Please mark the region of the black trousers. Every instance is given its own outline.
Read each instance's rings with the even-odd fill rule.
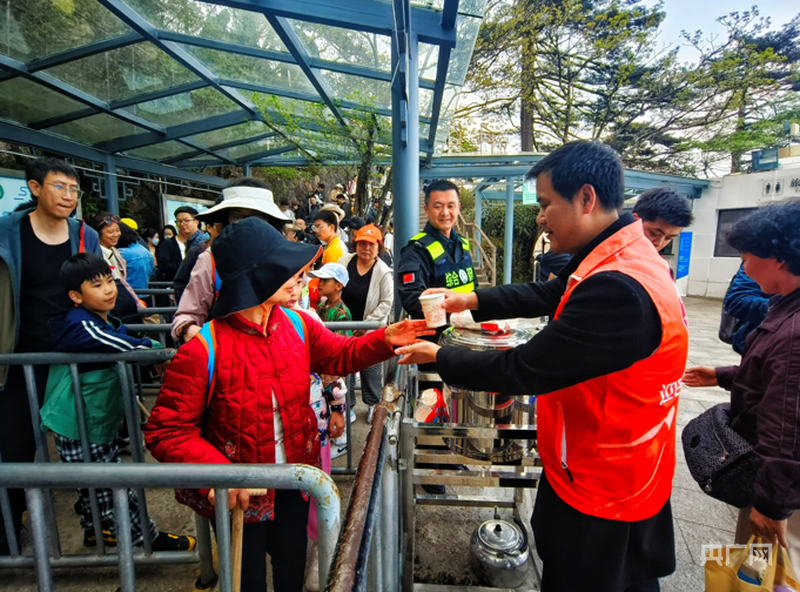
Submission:
[[[576,592],[580,590],[591,590],[595,592],[659,592],[658,578],[671,574],[675,569],[675,547],[670,501],[653,517],[638,522],[625,522],[599,518],[581,513],[562,501],[549,484],[544,473],[538,488],[531,524],[538,552],[543,562],[541,592]]]
[[[30,409],[22,366],[10,366],[5,387],[0,393],[0,453],[3,463],[34,462],[36,449]],[[24,489],[8,489],[14,530],[18,540],[22,523],[22,516],[26,508]],[[43,402],[49,368],[45,365],[33,366],[36,384],[39,409]],[[10,551],[2,514],[0,514],[0,555],[8,555]]]
[[[269,554],[272,568],[273,588],[274,592],[303,592],[307,546],[307,528],[309,504],[298,490],[276,490],[274,520],[265,522],[245,523],[243,530],[241,592],[267,592],[267,578],[266,555]]]

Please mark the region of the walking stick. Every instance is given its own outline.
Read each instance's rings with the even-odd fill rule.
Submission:
[[[231,535],[231,563],[233,586],[233,592],[241,592],[241,574],[244,512],[238,505],[233,509]],[[262,496],[267,494],[267,489],[247,489],[248,493],[252,496]]]

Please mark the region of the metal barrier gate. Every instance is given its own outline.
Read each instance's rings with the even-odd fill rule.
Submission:
[[[0,488],[25,488],[33,540],[34,558],[13,557],[2,566],[28,566],[31,562],[35,565],[40,592],[53,591],[52,568],[85,565],[119,565],[122,592],[136,592],[134,564],[141,563],[173,563],[175,559],[195,554],[191,552],[150,553],[135,554],[131,543],[130,518],[127,497],[127,488],[215,488],[216,500],[227,500],[216,506],[216,528],[221,592],[232,591],[231,545],[228,499],[228,488],[299,489],[309,494],[316,499],[318,516],[319,572],[321,582],[327,582],[329,567],[339,529],[340,501],[338,491],[332,479],[319,469],[305,465],[186,465],[126,464],[120,465],[94,464],[90,466],[55,464],[37,466],[34,472],[28,463],[11,463],[0,466]],[[84,487],[89,485],[113,490],[118,537],[118,553],[99,562],[88,556],[54,558],[48,551],[48,527],[45,515],[45,500],[51,488]],[[205,526],[207,557],[201,549],[200,556],[204,559],[200,578],[213,576],[207,570],[211,560],[207,521]],[[198,548],[201,535],[198,529]]]

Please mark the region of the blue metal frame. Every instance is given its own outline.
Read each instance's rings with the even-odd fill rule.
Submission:
[[[253,137],[244,138],[239,140],[229,142],[208,147],[211,151],[215,152],[242,145],[274,137],[278,135],[276,132],[267,132],[269,133],[260,134]],[[171,164],[181,162],[207,152],[206,150],[198,150],[196,151],[160,161],[164,164]]]
[[[275,157],[295,149],[305,152],[302,140],[291,139],[280,128],[280,116],[263,116],[253,102],[239,90],[259,92],[325,104],[339,121],[343,137],[351,136],[342,109],[366,109],[364,105],[336,99],[319,71],[324,70],[383,81],[401,81],[401,99],[393,105],[399,110],[400,136],[405,162],[413,153],[414,171],[418,170],[419,151],[432,152],[442,102],[451,49],[455,47],[459,0],[444,0],[443,11],[411,6],[409,0],[390,2],[375,0],[303,0],[208,0],[221,6],[246,10],[266,18],[289,52],[264,50],[235,43],[204,39],[156,28],[147,19],[121,0],[97,0],[133,31],[24,63],[0,54],[0,81],[20,76],[73,99],[87,106],[70,113],[37,121],[27,126],[2,125],[21,144],[69,147],[66,153],[111,166],[107,155],[174,140],[188,147],[186,153],[163,160],[185,166],[236,164],[246,165],[285,166],[290,162],[306,164],[319,161],[304,157],[283,160]],[[49,68],[137,43],[149,43],[167,54],[200,79],[179,86],[141,94],[123,100],[106,102],[45,72]],[[393,62],[393,72],[316,58],[309,55],[289,19],[366,32],[392,37],[401,62]],[[222,79],[188,51],[182,44],[202,47],[298,65],[319,95]],[[126,108],[139,103],[160,99],[208,87],[213,88],[239,107],[236,111],[168,128],[128,112]],[[101,142],[91,147],[61,138],[46,129],[102,113],[139,127],[143,133]],[[205,132],[236,125],[245,121],[262,121],[276,132],[214,146],[208,146],[187,137]],[[438,45],[440,50],[436,81],[418,80],[417,64],[409,63],[409,54],[415,59],[418,42]],[[222,156],[221,150],[280,134],[290,145],[282,146],[237,160]],[[419,87],[434,90],[432,117],[419,118],[416,112]],[[418,139],[420,121],[431,126],[428,139]],[[368,109],[382,116],[397,116],[394,109]],[[332,154],[325,162],[347,162],[348,156]],[[302,122],[304,128],[329,132],[319,124]],[[187,161],[203,154],[210,154],[209,160]],[[32,135],[26,139],[20,137],[19,130],[26,130]],[[132,162],[142,171],[142,163],[134,158]],[[409,88],[414,85],[413,107]],[[118,156],[115,167],[127,157]],[[402,32],[395,31],[397,22]]]
[[[106,165],[107,152],[100,151],[82,144],[45,131],[36,131],[20,126],[0,121],[0,137],[7,141],[18,144],[31,146],[66,155],[79,159]],[[168,177],[180,179],[193,183],[211,186],[216,188],[223,187],[227,184],[227,180],[216,177],[170,167],[158,163],[121,156],[114,156],[116,167],[163,177]]]
[[[156,100],[206,87],[208,85],[203,81],[196,81],[174,87],[140,94],[127,99],[110,102],[108,104],[109,108],[113,110],[125,108],[139,103]],[[28,125],[33,129],[43,129],[97,114],[96,110],[90,108],[39,121]]]
[[[133,31],[122,35],[99,41],[44,57],[27,62],[26,67],[32,72],[53,67],[108,51],[117,49],[141,42],[145,40],[137,33]]]
[[[127,112],[116,113],[110,108],[109,104],[95,97],[44,72],[30,72],[24,63],[0,54],[0,66],[18,75],[42,85],[50,89],[68,96],[93,108],[97,111],[118,117],[123,120],[148,130],[155,131],[163,131],[163,127]]]
[[[157,30],[156,34],[161,39],[188,45],[256,58],[297,65],[296,61],[290,53],[268,50],[232,42],[214,40],[170,31]],[[323,60],[309,56],[308,63],[312,68],[389,82],[391,81],[391,73],[372,68],[339,62]],[[435,86],[434,81],[420,80],[420,87],[433,90]]]
[[[372,0],[339,0],[334,6],[323,0],[214,0],[216,4],[286,18],[295,19],[348,29],[352,29],[393,36],[394,31],[393,6],[394,2],[376,2]],[[442,13],[427,8],[410,7],[410,22],[420,42],[454,47],[456,42],[455,31],[442,29]]]
[[[285,17],[280,17],[265,13],[267,19],[284,44],[295,59],[298,65],[318,92],[321,99],[330,110],[344,129],[348,127],[338,107],[334,102],[331,90],[316,70],[310,66],[308,53],[303,46],[302,42]]]

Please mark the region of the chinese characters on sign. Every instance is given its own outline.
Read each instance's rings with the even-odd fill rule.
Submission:
[[[747,549],[747,545],[743,544],[739,545],[735,544],[724,546],[717,544],[703,544],[702,548],[703,564],[710,562],[714,562],[721,566],[732,564],[731,555],[734,551]],[[768,543],[755,543],[750,546],[750,551],[745,561],[748,565],[752,565],[757,561],[765,561],[771,565],[772,563],[772,545]]]

